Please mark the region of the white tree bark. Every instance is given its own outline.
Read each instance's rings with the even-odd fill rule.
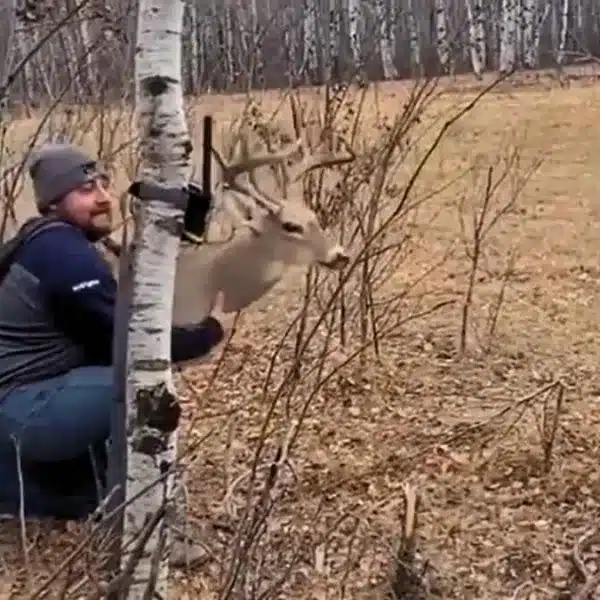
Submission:
[[[409,36],[410,48],[411,66],[416,72],[420,73],[422,64],[421,55],[421,38],[418,21],[415,17],[415,14],[412,0],[408,0],[407,11],[407,16]],[[391,19],[388,16],[388,39],[390,39],[389,32],[391,31],[392,23],[390,23]]]
[[[362,48],[361,44],[362,14],[360,0],[348,0],[348,10],[350,46],[354,67],[358,72],[362,67]]]
[[[16,21],[16,12],[17,4],[16,0],[2,0],[2,4],[0,4],[0,126],[5,122],[4,110],[8,94],[7,85],[7,78],[10,76],[13,51],[14,37]],[[3,129],[0,127],[0,134]]]
[[[99,83],[99,78],[96,73],[95,63],[93,54],[91,50],[92,44],[91,37],[89,31],[89,20],[86,16],[86,9],[84,7],[78,16],[79,22],[79,31],[81,46],[79,53],[79,57],[83,55],[86,65],[86,69],[82,78],[81,74],[79,78],[84,80],[84,89],[94,89]]]
[[[37,41],[35,37],[36,29],[33,35],[26,35],[26,25],[22,20],[17,18],[15,24],[14,37],[19,53],[19,61],[27,56],[30,48]],[[31,99],[33,95],[34,85],[34,79],[33,75],[32,62],[38,60],[38,57],[33,57],[32,61],[27,61],[24,66],[23,73],[23,83],[25,88],[24,93],[27,99]],[[47,89],[50,96],[52,91]]]
[[[304,57],[303,61],[304,69],[308,69],[309,73],[313,76],[317,73],[318,67],[318,40],[317,4],[315,0],[305,0],[304,11]]]
[[[375,0],[375,13],[379,29],[379,43],[384,79],[394,79],[398,77],[398,73],[393,61],[394,50],[390,40],[390,32],[391,24],[389,21],[384,0]]]
[[[436,47],[438,56],[443,72],[448,73],[450,70],[450,56],[447,20],[446,7],[445,0],[435,0],[435,17],[436,39]]]
[[[179,246],[179,230],[176,224],[183,218],[183,207],[170,203],[164,198],[140,201],[136,215],[136,234],[132,259],[132,302],[128,336],[127,422],[128,468],[126,499],[131,499],[158,480],[173,466],[176,456],[176,431],[178,413],[171,373],[171,320],[175,279],[175,267]],[[181,49],[185,0],[143,0],[139,7],[135,76],[138,118],[141,140],[141,158],[142,176],[181,190],[189,178],[191,145],[185,118],[181,80]],[[129,598],[145,598],[151,576],[153,555],[161,554],[160,566],[154,590],[163,598],[167,597],[167,568],[166,553],[160,551],[161,539],[168,537],[165,519],[161,518],[159,525],[147,543],[143,559],[137,566]],[[172,477],[168,477],[163,484],[156,485],[125,509],[125,541],[138,536],[148,518],[159,513],[164,503],[171,509]]]
[[[485,16],[482,5],[482,0],[466,0],[466,4],[469,30],[469,47],[473,71],[478,78],[481,78],[485,67],[486,59]]]
[[[566,44],[568,30],[569,10],[569,0],[563,0],[562,5],[561,14],[560,37],[559,45],[556,60],[558,65],[561,66],[564,64]]]
[[[339,12],[336,0],[329,0],[328,23],[328,39],[325,70],[325,76],[327,81],[331,81],[336,80],[339,76],[340,29],[340,25]]]
[[[526,68],[534,69],[537,62],[537,57],[535,49],[536,21],[536,0],[521,0],[520,23],[522,32],[523,64]]]
[[[257,83],[262,86],[263,82],[264,61],[263,57],[258,7],[256,0],[251,0],[250,5],[251,9],[250,13],[251,17],[251,40],[252,72],[250,76],[250,80],[253,86]]]
[[[190,51],[189,64],[190,71],[189,76],[193,92],[196,93],[199,91],[199,78],[201,71],[201,62],[203,54],[200,48],[199,37],[200,35],[201,21],[199,17],[199,7],[197,2],[191,2],[188,6],[189,13],[190,41],[189,47]]]
[[[296,80],[297,76],[299,39],[298,38],[298,24],[292,9],[287,9],[284,14],[284,22],[283,41],[285,49],[286,63],[285,67],[289,84],[293,84]]]
[[[516,5],[517,0],[502,0],[502,20],[500,38],[500,47],[499,70],[504,73],[509,72],[515,68],[516,64],[516,38],[515,40],[517,14]]]
[[[227,1],[225,4],[225,37],[224,35],[226,65],[227,81],[228,87],[232,87],[236,76],[233,51],[234,47],[234,37],[232,16],[231,11],[231,7]]]

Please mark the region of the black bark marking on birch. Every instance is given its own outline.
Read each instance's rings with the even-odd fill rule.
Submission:
[[[167,92],[169,85],[176,84],[177,80],[173,78],[159,75],[154,75],[142,79],[140,83],[143,92],[153,97],[157,97]]]
[[[157,229],[160,229],[167,232],[171,236],[179,238],[182,236],[184,229],[182,220],[170,217],[166,218],[157,219],[154,223]]]
[[[166,450],[166,443],[162,436],[158,432],[144,431],[133,441],[132,445],[133,449],[138,452],[149,456],[153,456]]]
[[[159,334],[162,330],[162,328],[154,327],[146,327],[148,328],[143,328],[143,331],[148,334],[151,335],[155,335]]]
[[[170,461],[162,460],[159,465],[159,470],[161,474],[162,475],[166,474],[170,469],[172,464]]]
[[[149,427],[156,430],[161,433],[166,434],[171,433],[177,429],[181,413],[181,408],[177,400],[176,396],[172,394],[164,383],[161,383],[156,386],[138,390],[135,400],[137,411],[137,424],[139,428]]]
[[[144,311],[153,308],[155,305],[155,303],[145,302],[142,301],[138,302],[132,302],[131,306],[132,312],[139,311]],[[131,326],[129,328],[131,331]]]
[[[157,371],[166,370],[170,365],[170,361],[162,359],[140,359],[132,362],[132,368],[137,370],[146,371]]]

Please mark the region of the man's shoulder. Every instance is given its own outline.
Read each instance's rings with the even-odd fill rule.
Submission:
[[[33,272],[38,272],[42,269],[63,270],[67,271],[83,263],[100,268],[103,264],[100,253],[89,241],[82,231],[68,223],[56,221],[26,240],[16,253],[15,261]]]
[[[64,221],[49,221],[31,235],[26,236],[20,249],[20,253],[39,252],[48,252],[53,255],[58,253],[62,254],[67,249],[74,248],[81,252],[83,248],[88,248],[93,251],[93,248],[82,231],[76,227]]]

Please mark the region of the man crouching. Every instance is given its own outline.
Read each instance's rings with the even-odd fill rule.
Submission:
[[[18,515],[23,501],[25,517],[50,517],[58,519],[84,519],[96,508],[104,491],[107,464],[106,447],[114,398],[112,360],[112,346],[117,283],[108,265],[93,244],[111,231],[114,201],[109,191],[109,181],[102,165],[78,149],[66,144],[48,144],[33,153],[28,165],[40,214],[50,217],[51,225],[22,240],[17,249],[10,269],[0,285],[0,514]],[[231,326],[231,317],[223,314],[219,305],[200,324],[172,329],[172,359],[175,363],[205,356],[224,339],[226,330]],[[19,468],[24,476],[20,485]]]

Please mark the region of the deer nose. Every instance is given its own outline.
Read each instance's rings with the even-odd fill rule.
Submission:
[[[330,269],[335,270],[341,270],[348,264],[350,259],[348,255],[343,248],[335,248],[329,255],[326,260],[321,263],[324,266]]]

